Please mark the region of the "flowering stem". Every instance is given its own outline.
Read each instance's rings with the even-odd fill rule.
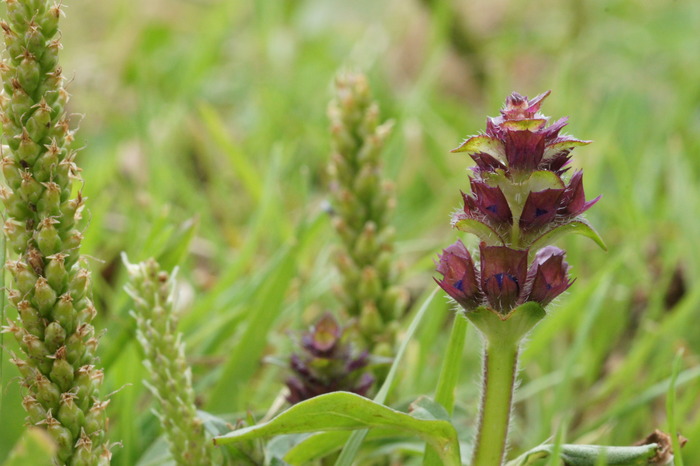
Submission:
[[[466,313],[467,317],[481,332],[485,341],[483,383],[480,415],[477,438],[473,453],[472,466],[495,466],[503,463],[507,446],[507,438],[517,372],[519,347],[523,338],[545,315],[544,309],[536,302],[529,302],[520,306],[507,315],[503,315],[482,306],[475,311]]]
[[[506,344],[498,341],[493,343],[489,341],[486,346],[484,353],[483,389],[477,441],[473,455],[472,466],[488,465],[492,466],[502,464],[507,445],[507,438],[516,374],[519,343],[510,342]]]

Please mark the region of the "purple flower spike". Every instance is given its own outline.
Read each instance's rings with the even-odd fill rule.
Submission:
[[[474,208],[493,221],[497,224],[511,224],[512,220],[512,214],[506,198],[499,187],[492,187],[484,182],[471,179],[472,194],[471,201],[468,201],[468,197],[463,194],[465,202],[465,213],[472,217]]]
[[[467,249],[461,241],[457,241],[443,251],[439,258],[439,262],[437,265],[437,272],[443,275],[443,280],[435,280],[440,287],[466,310],[472,310],[479,306],[481,299],[474,263]]]
[[[583,171],[577,171],[572,177],[568,185],[565,189],[561,201],[561,206],[560,213],[566,216],[571,217],[578,215],[586,211],[598,201],[601,196],[599,196],[588,202],[585,201],[585,194],[582,179],[583,175]]]
[[[562,250],[553,246],[549,246],[539,250],[529,272],[530,279],[532,280],[531,289],[528,300],[537,302],[544,307],[571,286],[574,281],[569,281],[568,272],[569,266],[564,260],[565,252]]]
[[[546,190],[530,193],[525,203],[520,219],[520,226],[522,230],[527,231],[539,228],[551,222],[554,218],[560,205],[560,199],[563,195],[565,189],[546,189]]]
[[[527,279],[527,250],[516,250],[501,246],[487,246],[483,241],[480,245],[481,259],[481,288],[492,308],[502,313],[508,313],[518,301]]]
[[[353,348],[343,337],[344,331],[340,325],[331,313],[325,313],[309,330],[302,335],[301,342],[303,353],[291,355],[289,362],[291,374],[286,383],[289,390],[288,401],[293,404],[322,394],[340,390],[349,391],[362,395],[366,394],[375,379],[364,370],[370,362],[369,354],[365,351],[356,354]]]

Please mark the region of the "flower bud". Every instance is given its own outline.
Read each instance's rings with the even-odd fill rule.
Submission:
[[[25,410],[28,414],[29,423],[36,424],[40,422],[45,419],[47,415],[47,411],[42,405],[36,398],[30,395],[25,395],[22,400],[22,404]]]
[[[46,327],[44,341],[49,352],[53,352],[62,347],[66,340],[66,330],[56,321],[49,323]]]
[[[17,148],[16,153],[20,160],[24,162],[29,166],[33,166],[38,157],[42,153],[42,149],[40,145],[32,139],[26,129],[25,127],[22,134],[18,138],[19,140],[19,144]],[[29,111],[28,107],[27,111]]]
[[[32,300],[33,304],[37,307],[40,313],[45,316],[50,314],[57,299],[56,293],[44,277],[40,277],[35,281],[34,295]]]
[[[44,337],[44,329],[45,325],[38,310],[31,306],[31,302],[24,300],[19,302],[17,308],[24,327],[29,332],[38,338],[43,339]]]
[[[57,457],[62,463],[67,461],[73,453],[73,437],[70,431],[57,420],[52,417],[50,412],[49,412],[46,419],[38,424],[44,424],[44,425],[58,447]]]
[[[29,94],[33,93],[40,81],[41,68],[34,55],[27,50],[25,50],[23,54],[22,59],[17,67],[17,77],[23,89]]]
[[[66,355],[66,347],[62,347],[57,350],[55,355],[52,369],[50,373],[50,379],[60,388],[62,392],[68,391],[72,387],[72,383],[74,379],[74,370],[72,365],[65,359]]]
[[[22,174],[22,181],[17,192],[25,202],[35,204],[43,192],[43,188],[39,182],[35,180],[31,173],[25,170]]]
[[[21,222],[9,217],[3,226],[3,230],[8,241],[10,248],[16,252],[21,253],[25,250],[27,243],[31,237],[31,235],[26,228],[26,222]]]
[[[4,33],[5,45],[7,51],[10,58],[16,58],[20,57],[23,52],[23,47],[22,40],[10,27],[5,21],[0,22],[0,27],[2,27]],[[15,24],[20,24],[20,22]]]
[[[76,318],[72,298],[67,292],[59,297],[54,308],[53,309],[52,318],[64,328],[68,334],[71,334],[75,328],[76,324]]]
[[[75,395],[69,392],[65,392],[61,394],[60,401],[60,406],[57,413],[57,417],[61,424],[70,430],[73,438],[77,438],[84,423],[85,415],[83,411],[79,408],[75,402]]]
[[[90,274],[88,270],[81,267],[70,279],[68,289],[70,294],[74,301],[78,301],[84,297],[90,285]]]
[[[40,222],[38,231],[36,232],[35,237],[37,245],[44,256],[48,256],[60,252],[62,248],[62,243],[61,238],[55,226],[60,222],[52,217],[46,217]]]
[[[36,398],[43,406],[48,411],[58,412],[57,411],[59,407],[60,392],[57,386],[53,384],[50,380],[41,374],[38,374],[35,380],[36,388]]]
[[[46,48],[41,58],[40,62],[43,69],[54,69],[58,65],[59,53],[62,47],[60,40],[56,39],[51,41],[46,44]]]
[[[22,179],[20,172],[16,164],[12,159],[7,157],[3,157],[0,163],[1,169],[5,179],[6,183],[13,189],[17,189]],[[3,127],[5,124],[3,121]]]
[[[45,146],[46,151],[40,155],[34,165],[33,169],[34,177],[40,182],[44,183],[50,181],[57,168],[59,161],[59,155],[61,151],[55,140]]]
[[[75,443],[75,450],[72,458],[71,459],[71,466],[91,466],[94,464],[109,464],[109,459],[106,462],[95,459],[95,454],[92,450],[92,441],[88,435],[83,431],[81,431],[79,440]]]
[[[65,267],[65,260],[66,254],[58,253],[45,258],[49,261],[48,262],[45,267],[44,274],[50,286],[56,293],[61,294],[64,292],[68,282],[68,273]]]
[[[32,269],[27,266],[27,264],[21,261],[8,261],[6,264],[6,269],[12,274],[17,289],[21,295],[27,295],[33,289],[37,279],[37,276]]]

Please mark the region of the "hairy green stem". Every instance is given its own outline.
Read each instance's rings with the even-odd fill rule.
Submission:
[[[504,459],[507,446],[507,439],[516,375],[519,343],[492,342],[488,341],[484,353],[483,389],[477,440],[472,461],[472,466],[493,466],[502,464]]]

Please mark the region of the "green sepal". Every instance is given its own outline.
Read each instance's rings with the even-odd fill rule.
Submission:
[[[488,154],[503,162],[506,162],[505,150],[505,146],[500,140],[484,135],[480,135],[476,136],[473,136],[464,141],[461,145],[450,151],[454,153],[465,152],[468,154],[484,153]]]
[[[463,218],[453,222],[453,227],[463,232],[474,234],[482,241],[483,241],[489,245],[503,245],[506,243],[497,232],[484,223],[474,219]]]
[[[513,343],[517,343],[539,323],[546,315],[544,308],[538,303],[534,302],[527,302],[510,311],[508,314],[502,314],[488,307],[482,306],[473,311],[466,312],[466,316],[481,332],[486,337],[488,341],[496,344],[501,341],[504,344]]]
[[[570,233],[575,233],[590,238],[599,246],[604,250],[607,251],[607,247],[602,239],[595,229],[584,219],[580,217],[575,220],[563,225],[557,227],[543,234],[535,240],[533,242],[530,247],[530,251],[536,252],[538,250],[552,243],[565,234]]]

